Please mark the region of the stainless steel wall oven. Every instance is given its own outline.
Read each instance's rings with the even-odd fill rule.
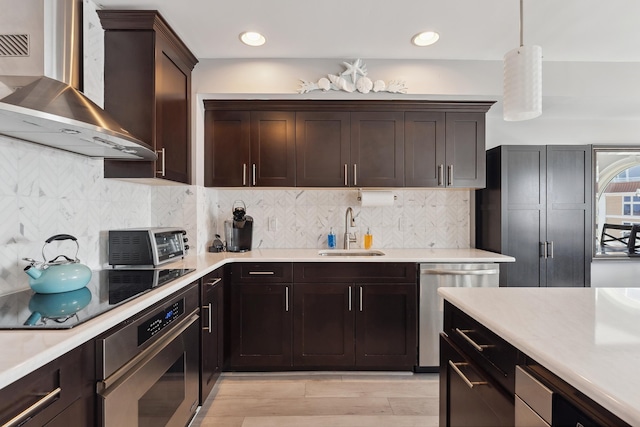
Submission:
[[[185,427],[197,411],[199,398],[199,287],[195,284],[164,300],[99,337],[96,346],[97,362],[99,414],[103,427],[126,426],[176,426]]]

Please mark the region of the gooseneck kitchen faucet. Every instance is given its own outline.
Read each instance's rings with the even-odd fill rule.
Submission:
[[[357,241],[355,234],[349,233],[349,223],[351,227],[355,227],[355,221],[353,217],[353,211],[351,207],[348,207],[345,214],[345,222],[344,245],[344,249],[350,249],[350,244]],[[350,223],[348,222],[350,217]]]

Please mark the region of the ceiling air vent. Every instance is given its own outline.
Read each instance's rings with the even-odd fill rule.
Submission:
[[[29,56],[29,34],[0,34],[0,57],[22,57]]]

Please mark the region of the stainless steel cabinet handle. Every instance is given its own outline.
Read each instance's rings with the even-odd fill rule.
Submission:
[[[242,185],[245,186],[247,185],[246,179],[247,171],[247,163],[243,164],[242,177]]]
[[[363,288],[361,285],[360,287],[359,304],[360,306],[359,309],[361,313],[363,310]]]
[[[554,257],[554,242],[552,241],[546,243],[546,246],[549,246],[549,252],[548,250],[549,256],[549,257],[553,259]]]
[[[251,271],[250,270],[249,275],[273,275],[276,273],[273,271]]]
[[[257,171],[255,162],[253,165],[252,163],[252,185],[255,186],[257,185],[257,181],[256,174],[257,176],[256,169]]]
[[[222,280],[222,278],[214,278],[214,279],[210,281],[205,283],[205,286],[209,286],[210,287],[214,286]]]
[[[157,150],[156,153],[157,154],[162,156],[161,163],[161,170],[157,170],[156,173],[157,174],[161,174],[159,175],[165,177],[165,169],[166,171],[165,165],[166,167],[165,158],[166,158],[165,153],[165,148],[160,149],[162,150]]]
[[[452,270],[430,269],[427,270],[422,270],[420,271],[422,275],[434,274],[441,275],[490,275],[499,274],[499,269],[475,270]]]
[[[287,285],[285,288],[285,311],[288,312],[289,310],[289,288]]]
[[[357,185],[357,164],[354,163],[353,168],[353,173],[354,177],[353,178],[353,182],[354,186]]]
[[[208,331],[208,333],[212,333],[212,303],[210,303],[206,306],[202,306],[202,309],[208,309],[208,324],[207,326],[202,328],[204,330]]]
[[[493,347],[492,345],[480,344],[478,344],[467,335],[466,333],[471,332],[475,332],[472,330],[460,330],[459,328],[455,328],[455,331],[461,336],[469,343],[478,351],[482,352],[484,349],[488,348]]]
[[[442,186],[443,185],[444,177],[443,175],[444,165],[440,164],[437,168],[437,176],[438,174],[437,183],[438,186]]]
[[[344,185],[347,186],[348,186],[348,164],[344,164]]]
[[[17,426],[25,422],[29,418],[30,418],[41,408],[46,405],[52,400],[58,397],[61,392],[61,387],[57,387],[57,388],[53,390],[45,395],[39,400],[30,406],[2,425],[2,427],[10,427]]]
[[[447,186],[451,186],[453,183],[453,165],[448,165],[447,168]]]
[[[469,388],[473,388],[474,386],[481,385],[485,385],[489,384],[485,381],[477,381],[473,382],[468,379],[462,372],[459,368],[458,366],[467,366],[470,364],[462,362],[455,363],[450,360],[448,362],[450,367],[456,372],[467,385]]]
[[[541,242],[540,245],[540,256],[545,259],[548,257],[547,246],[547,242]]]
[[[349,310],[351,313],[352,309],[352,288],[350,285],[348,288],[348,304]]]

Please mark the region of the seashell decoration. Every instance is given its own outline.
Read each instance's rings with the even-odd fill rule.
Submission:
[[[329,74],[315,82],[302,80],[298,93],[307,93],[316,90],[321,90],[325,91],[334,90],[341,90],[350,93],[356,91],[366,94],[373,90],[373,92],[407,93],[407,88],[404,81],[396,80],[391,80],[388,85],[382,80],[377,80],[374,82],[367,76],[368,72],[366,64],[360,59],[356,59],[353,63],[343,62],[345,69],[340,75]]]
[[[324,78],[324,77],[320,79],[317,84],[319,89],[324,90],[322,91],[327,91],[331,89],[331,84],[328,78]]]
[[[381,92],[385,91],[386,87],[386,85],[384,81],[382,80],[376,80],[373,85],[373,91],[376,92]]]
[[[373,82],[367,77],[363,77],[359,79],[358,79],[356,83],[356,87],[358,91],[365,94],[370,92],[373,87]]]

